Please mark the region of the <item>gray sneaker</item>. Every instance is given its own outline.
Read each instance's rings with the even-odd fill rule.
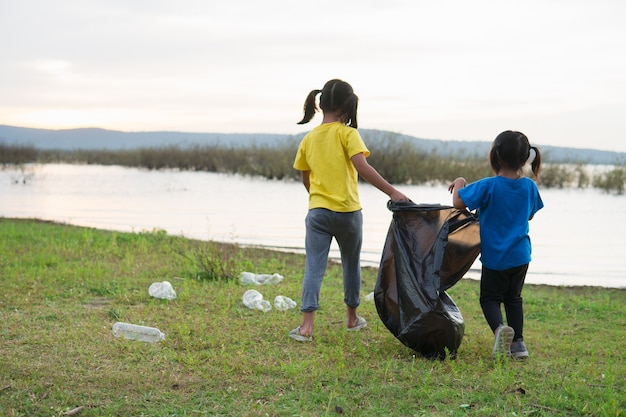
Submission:
[[[511,344],[515,334],[514,329],[508,326],[501,325],[494,331],[494,343],[492,353],[492,357],[495,358],[499,356],[506,357],[511,356]]]
[[[512,343],[510,347],[511,357],[515,358],[516,359],[524,359],[528,358],[529,354],[523,340],[519,340]]]

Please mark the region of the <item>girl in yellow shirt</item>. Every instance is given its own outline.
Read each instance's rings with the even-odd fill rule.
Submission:
[[[293,166],[297,170],[301,171],[302,181],[309,194],[309,210],[305,219],[306,229],[305,245],[306,255],[301,308],[303,315],[302,324],[288,333],[290,337],[300,342],[312,341],[315,311],[319,308],[319,295],[328,260],[328,255],[332,239],[336,238],[341,254],[343,273],[344,299],[346,306],[346,326],[348,331],[357,331],[367,326],[366,320],[356,314],[360,301],[361,278],[360,255],[362,240],[362,216],[358,190],[358,180],[359,176],[389,196],[392,201],[408,201],[407,197],[386,181],[365,159],[370,154],[357,129],[357,115],[358,99],[349,83],[335,78],[327,82],[321,90],[312,90],[307,97],[304,106],[304,117],[298,124],[308,123],[317,112],[316,98],[320,93],[319,106],[323,114],[322,123],[307,134],[300,143]]]

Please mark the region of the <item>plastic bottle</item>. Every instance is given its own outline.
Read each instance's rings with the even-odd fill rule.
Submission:
[[[245,285],[250,284],[263,285],[280,283],[284,278],[283,276],[277,273],[271,274],[257,274],[243,271],[240,276],[240,282]]]
[[[151,284],[148,290],[150,296],[157,298],[171,300],[175,299],[177,295],[170,282],[166,281],[161,282],[155,282]]]
[[[256,309],[265,312],[271,311],[271,305],[268,300],[264,300],[262,294],[255,290],[247,290],[243,296],[243,302],[245,306],[251,309]]]
[[[157,342],[165,339],[165,334],[158,329],[157,328],[144,326],[127,323],[118,322],[113,325],[112,333],[116,337],[124,336],[125,339],[136,340],[147,342]]]
[[[285,311],[296,307],[297,303],[290,298],[285,296],[280,295],[274,298],[274,306],[277,310],[281,311]]]

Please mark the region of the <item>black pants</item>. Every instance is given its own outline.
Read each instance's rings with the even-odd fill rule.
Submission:
[[[480,303],[484,316],[492,330],[495,331],[497,327],[503,324],[503,318],[501,309],[501,305],[504,304],[507,322],[508,325],[513,328],[515,332],[514,341],[523,339],[523,323],[524,321],[522,299],[521,294],[529,264],[525,264],[520,266],[505,270],[499,271],[490,269],[483,266],[480,285]]]

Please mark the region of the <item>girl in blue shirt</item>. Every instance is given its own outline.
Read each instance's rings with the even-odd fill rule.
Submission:
[[[449,190],[453,195],[453,207],[461,209],[477,210],[480,223],[482,273],[480,287],[480,302],[483,313],[495,336],[492,354],[496,355],[500,353],[520,359],[528,358],[528,352],[523,340],[523,310],[521,293],[531,257],[531,243],[529,235],[529,220],[544,206],[534,181],[524,176],[522,170],[534,150],[534,157],[531,164],[533,178],[537,178],[541,163],[541,156],[538,148],[531,146],[528,139],[522,132],[506,131],[498,135],[492,145],[490,153],[490,163],[495,176],[482,179],[468,185],[463,177],[456,178],[449,186]],[[501,308],[502,303],[504,305],[508,326],[504,326]]]

